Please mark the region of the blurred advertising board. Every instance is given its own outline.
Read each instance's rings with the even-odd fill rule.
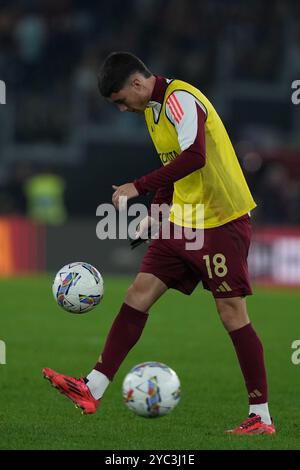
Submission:
[[[21,216],[11,216],[9,217],[0,217],[0,276],[6,276],[38,273],[43,272],[54,272],[67,263],[77,261],[87,261],[97,266],[101,272],[120,275],[125,274],[133,275],[138,271],[140,263],[147,248],[146,244],[137,250],[131,251],[128,240],[99,240],[96,236],[95,219],[72,219],[60,226],[43,226]],[[283,286],[300,288],[300,227],[272,227],[261,226],[253,228],[253,236],[248,259],[251,280],[257,284],[278,287]]]
[[[256,227],[253,232],[253,237],[248,260],[251,279],[258,284],[273,286],[300,287],[300,228],[294,227]]]
[[[18,216],[11,216],[7,217],[0,217],[0,276],[10,276],[18,274],[32,274],[45,271],[45,228],[42,226],[31,221],[24,217]]]

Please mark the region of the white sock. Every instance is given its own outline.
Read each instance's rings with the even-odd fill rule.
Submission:
[[[251,404],[249,410],[249,416],[252,412],[253,413],[260,416],[262,421],[266,424],[272,424],[272,421],[270,416],[268,407],[268,403],[264,403],[260,404]]]
[[[90,391],[93,397],[97,400],[99,400],[103,395],[110,382],[108,378],[102,373],[94,369],[93,369],[89,375],[85,378],[89,381],[86,384]]]

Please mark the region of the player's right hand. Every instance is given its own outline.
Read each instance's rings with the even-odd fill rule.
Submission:
[[[114,185],[112,185],[114,192],[112,196],[112,201],[116,209],[121,210],[125,209],[127,206],[127,200],[137,197],[139,194],[134,184],[132,183],[127,183],[120,186]]]

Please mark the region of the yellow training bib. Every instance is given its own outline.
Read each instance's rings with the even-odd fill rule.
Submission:
[[[169,219],[176,224],[181,226],[197,228],[208,228],[220,226],[245,214],[256,207],[240,166],[227,132],[219,116],[211,103],[198,89],[187,83],[179,80],[172,80],[166,90],[160,113],[156,123],[152,108],[147,108],[144,113],[149,132],[163,165],[167,165],[181,153],[176,130],[166,114],[166,102],[171,93],[175,91],[185,91],[193,95],[207,111],[207,118],[205,124],[206,158],[205,166],[189,175],[175,182],[172,206]],[[196,205],[204,205],[204,225],[201,219],[201,207]]]

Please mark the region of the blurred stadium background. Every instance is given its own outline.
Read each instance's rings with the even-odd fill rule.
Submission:
[[[0,275],[7,275],[44,270],[56,270],[63,262],[79,258],[91,260],[106,272],[134,272],[139,262],[137,254],[130,253],[125,242],[100,242],[95,235],[97,205],[111,200],[111,184],[129,181],[145,173],[159,164],[156,158],[142,119],[134,115],[123,116],[101,99],[98,93],[96,79],[98,67],[106,54],[114,50],[129,50],[141,57],[155,73],[184,79],[200,87],[216,106],[228,129],[247,179],[259,206],[252,214],[256,234],[250,261],[253,278],[270,283],[300,285],[300,117],[300,107],[291,102],[291,82],[300,77],[300,7],[297,1],[252,1],[245,4],[234,0],[222,1],[138,0],[102,2],[97,1],[45,0],[2,1],[0,11],[0,78],[6,82],[6,105],[0,105],[0,238],[1,244]]]
[[[291,344],[299,335],[300,238],[300,106],[292,103],[292,82],[300,78],[300,3],[296,1],[182,0],[88,0],[0,0],[0,79],[6,82],[6,105],[0,105],[0,281],[2,297],[1,323],[0,338],[7,342],[7,365],[1,368],[1,394],[8,410],[0,409],[1,448],[178,448],[288,448],[299,447],[297,433],[299,378],[290,360]],[[207,293],[196,294],[188,303],[185,297],[170,292],[155,308],[159,314],[154,316],[142,342],[122,367],[117,386],[110,391],[115,397],[94,421],[73,421],[74,411],[62,400],[41,386],[40,368],[47,365],[75,375],[90,368],[121,301],[129,280],[117,279],[121,275],[133,275],[142,259],[143,247],[131,252],[127,241],[101,241],[96,238],[97,205],[111,200],[111,185],[130,181],[159,165],[142,118],[133,114],[123,115],[99,97],[97,86],[97,70],[104,57],[113,50],[127,50],[139,55],[154,73],[183,79],[199,87],[215,105],[228,130],[258,207],[252,214],[254,236],[249,260],[252,278],[256,285],[272,287],[271,291],[258,289],[249,302],[255,323],[265,340],[276,416],[281,419],[282,441],[267,442],[215,440],[216,422],[228,427],[228,416],[241,419],[245,410],[239,395],[244,389],[232,351],[216,318],[203,313],[214,308]],[[186,390],[170,435],[170,421],[150,422],[155,431],[149,434],[146,424],[127,416],[119,397],[122,377],[134,363],[152,359],[166,362],[178,372]],[[103,273],[107,286],[100,327],[94,314],[75,320],[57,313],[50,291],[51,275],[67,262],[84,260],[94,264]],[[204,357],[210,357],[215,367],[201,360],[200,382],[195,383],[195,349]],[[231,368],[235,367],[235,378],[225,388]],[[191,313],[182,326],[182,311]],[[214,405],[220,402],[220,392],[225,399],[220,409]],[[170,335],[170,310],[174,324]],[[216,384],[223,382],[222,393]],[[207,428],[199,428],[199,419]],[[282,311],[287,317],[283,326]]]

